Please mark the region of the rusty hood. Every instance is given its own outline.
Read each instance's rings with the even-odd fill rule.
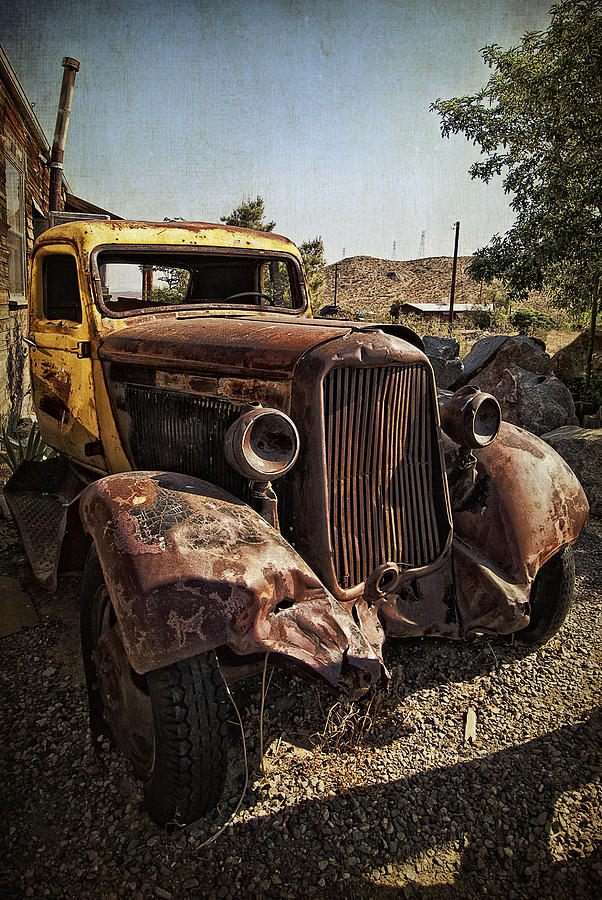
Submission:
[[[99,357],[104,360],[123,363],[134,362],[152,367],[174,369],[181,371],[209,371],[221,373],[247,371],[249,375],[286,378],[291,376],[297,362],[307,350],[330,339],[348,334],[353,328],[349,323],[318,323],[311,320],[284,321],[278,317],[253,320],[245,317],[219,316],[180,317],[171,316],[131,325],[105,339],[99,350]]]
[[[421,340],[407,328],[371,323],[359,326],[355,323],[336,320],[291,319],[282,315],[262,316],[255,319],[243,316],[196,316],[185,313],[135,322],[107,337],[98,349],[101,360],[119,363],[133,363],[158,368],[189,372],[212,372],[223,374],[244,372],[252,377],[291,378],[298,361],[311,349],[326,342],[351,334],[384,330],[421,348]]]

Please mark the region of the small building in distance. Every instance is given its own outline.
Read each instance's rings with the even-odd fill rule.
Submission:
[[[424,303],[403,302],[399,307],[400,314],[413,315],[419,316],[425,319],[436,319],[447,320],[449,316],[449,299],[443,301]],[[465,318],[469,314],[478,311],[492,312],[494,307],[490,304],[460,303],[454,303],[454,317],[460,319]]]

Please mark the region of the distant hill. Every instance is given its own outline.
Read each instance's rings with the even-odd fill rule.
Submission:
[[[453,261],[452,257],[442,257],[419,259],[407,261],[389,260],[365,256],[356,256],[338,261],[337,304],[352,312],[363,310],[371,311],[379,317],[387,317],[392,302],[444,302],[449,300]],[[458,257],[455,303],[479,303],[481,289],[480,283],[471,280],[465,271],[471,260],[471,256]],[[326,281],[317,308],[334,303],[334,278],[335,264],[325,267]],[[528,305],[538,308],[546,308],[546,300],[536,293],[530,295]]]

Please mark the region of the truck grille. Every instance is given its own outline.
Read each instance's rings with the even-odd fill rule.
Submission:
[[[421,363],[404,367],[394,366],[374,368],[338,367],[330,370],[324,380],[326,462],[329,480],[330,531],[336,577],[342,589],[361,583],[380,564],[389,560],[409,569],[432,563],[443,551],[449,532],[449,527],[436,428],[435,398],[430,370]]]
[[[186,474],[206,480],[221,487],[239,497],[246,499],[249,492],[247,481],[229,466],[223,452],[225,434],[230,425],[240,414],[243,407],[230,401],[125,383],[125,406],[130,418],[129,441],[134,465],[140,469],[171,471]]]

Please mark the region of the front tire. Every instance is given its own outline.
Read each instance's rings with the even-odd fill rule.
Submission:
[[[229,702],[214,652],[204,653],[141,676],[131,668],[123,644],[119,624],[112,606],[96,551],[93,546],[87,560],[82,587],[80,611],[82,646],[90,704],[92,737],[108,734],[134,766],[135,772],[144,781],[144,798],[150,816],[158,825],[187,824],[199,818],[214,808],[222,793],[226,776]]]
[[[542,645],[552,638],[558,631],[564,622],[571,608],[574,590],[575,568],[573,547],[566,547],[550,559],[539,571],[531,588],[530,601],[531,612],[529,625],[515,633],[516,639],[529,644]]]
[[[197,819],[215,807],[221,796],[226,776],[228,745],[228,701],[214,653],[210,651],[146,674],[152,704],[155,747],[152,771],[144,786],[145,803],[152,818],[159,825],[170,823],[187,824]]]

